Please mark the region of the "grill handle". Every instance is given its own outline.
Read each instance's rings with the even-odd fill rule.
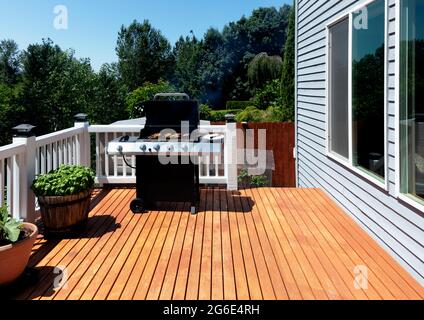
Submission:
[[[168,98],[179,98],[183,100],[190,100],[190,98],[188,94],[184,93],[159,93],[154,96],[154,101],[158,101],[159,100],[164,99],[171,100]]]

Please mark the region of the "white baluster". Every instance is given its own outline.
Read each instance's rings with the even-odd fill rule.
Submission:
[[[6,186],[7,184],[6,200],[6,204],[10,212],[14,211],[13,210],[13,180],[14,182],[13,175],[13,163],[12,158],[9,158],[5,161],[7,161],[6,173],[7,177]]]
[[[98,178],[102,176],[101,158],[100,155],[100,140],[99,133],[97,133],[95,134],[96,140],[96,174]]]
[[[106,177],[108,177],[110,176],[109,165],[109,156],[108,156],[106,147],[105,147],[109,141],[108,134],[109,133],[105,133],[104,136],[105,137],[104,142],[104,148],[105,166],[105,173]]]
[[[118,175],[118,157],[116,156],[114,156],[114,161],[113,159],[114,167],[114,177],[117,177]],[[117,137],[117,133],[115,133],[117,132],[113,133],[113,139],[116,139]]]
[[[4,206],[5,202],[5,164],[4,160],[0,160],[0,206]]]

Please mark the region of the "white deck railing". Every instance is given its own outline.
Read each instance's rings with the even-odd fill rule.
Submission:
[[[0,147],[0,205],[2,206],[6,205],[9,209],[12,216],[18,219],[21,217],[21,191],[28,186],[22,186],[22,179],[20,179],[21,171],[26,151],[26,147],[24,143],[17,143],[3,147]]]
[[[84,128],[80,127],[71,128],[36,138],[36,159],[35,166],[36,164],[35,175],[43,174],[56,169],[61,165],[65,164],[74,165],[81,164],[81,144],[84,137]]]
[[[96,182],[101,185],[112,184],[134,184],[136,180],[136,171],[125,164],[122,157],[107,155],[106,148],[108,142],[123,135],[138,136],[142,126],[117,125],[91,125],[87,122],[79,120],[72,128],[37,137],[31,135],[15,137],[12,144],[0,148],[0,205],[7,205],[13,217],[33,222],[35,215],[35,197],[30,188],[32,182],[36,176],[53,170],[64,164],[95,166]],[[236,128],[235,122],[218,126],[210,125],[201,126],[201,130],[207,133],[219,133],[225,136],[222,155],[202,156],[199,164],[200,172],[200,183],[225,185],[232,190],[237,189],[237,168],[230,159],[235,159],[237,147]],[[135,157],[130,157],[129,162],[133,168],[135,165]]]

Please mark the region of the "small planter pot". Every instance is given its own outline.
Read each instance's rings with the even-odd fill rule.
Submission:
[[[38,230],[36,226],[28,223],[24,223],[23,228],[26,232],[28,234],[26,238],[16,243],[0,247],[0,286],[8,285],[18,279],[25,269],[27,265],[33,246],[38,234]]]
[[[45,231],[48,235],[63,234],[72,232],[81,229],[85,227],[88,219],[92,190],[91,189],[75,195],[67,196],[38,197],[42,220],[43,220]]]

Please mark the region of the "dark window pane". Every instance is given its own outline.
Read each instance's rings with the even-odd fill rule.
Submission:
[[[330,124],[329,128],[330,150],[346,158],[349,158],[348,127],[348,68],[349,64],[348,51],[349,47],[348,40],[349,22],[347,18],[329,29],[329,42],[330,54],[329,63],[329,87]]]
[[[385,115],[384,108],[384,97],[385,35],[385,0],[377,0],[365,8],[367,9],[353,14],[352,47],[352,82],[353,142],[353,161],[355,165],[380,178],[385,178],[385,160],[384,119]],[[367,17],[367,23],[356,23]]]
[[[401,95],[400,100],[400,123],[401,171],[401,193],[409,194],[424,199],[424,0],[403,0],[401,3],[401,59],[400,63],[401,69],[400,78],[401,82],[400,91]]]

